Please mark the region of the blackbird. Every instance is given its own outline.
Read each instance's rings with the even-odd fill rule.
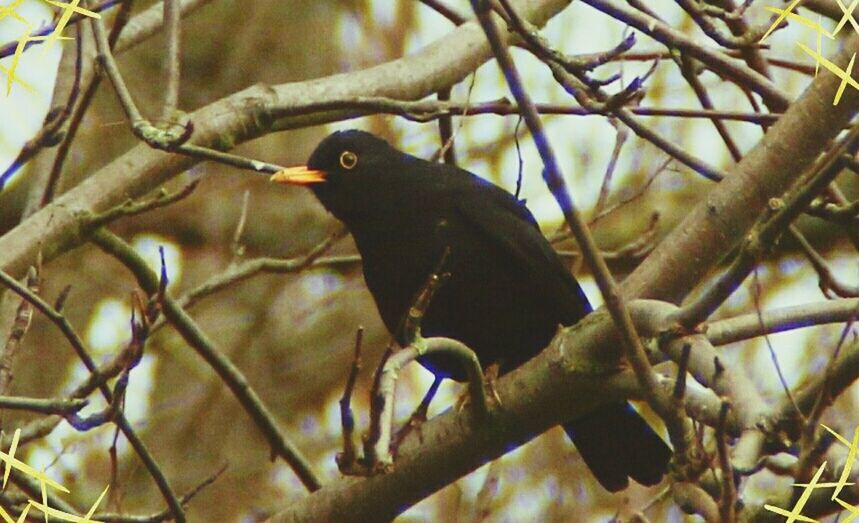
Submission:
[[[579,285],[542,234],[535,219],[522,201],[486,180],[454,166],[426,161],[399,151],[380,138],[361,130],[338,131],[324,139],[310,156],[307,166],[291,168],[272,176],[273,181],[310,187],[323,206],[348,227],[360,252],[366,282],[384,323],[400,344],[407,343],[402,326],[406,314],[443,258],[444,279],[432,296],[421,322],[422,336],[444,336],[462,341],[474,351],[484,367],[497,363],[501,375],[527,361],[548,345],[559,325],[572,325],[593,310]],[[672,451],[627,402],[608,404],[591,413],[565,423],[563,427],[602,487],[612,492],[627,488],[629,477],[644,485],[657,484],[665,473]],[[420,358],[420,363],[438,377],[466,380],[464,369],[451,357],[435,356]]]

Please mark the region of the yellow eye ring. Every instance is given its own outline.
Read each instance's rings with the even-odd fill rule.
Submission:
[[[349,170],[353,168],[357,165],[358,161],[358,155],[351,151],[345,151],[341,153],[339,159],[340,165],[345,169]]]

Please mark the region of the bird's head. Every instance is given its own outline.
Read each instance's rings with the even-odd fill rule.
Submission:
[[[305,166],[287,168],[273,175],[270,180],[280,183],[309,187],[325,207],[348,225],[349,217],[370,212],[383,212],[387,208],[393,209],[401,206],[403,197],[414,188],[408,183],[409,175],[405,172],[407,164],[416,159],[397,150],[381,138],[360,130],[337,131],[327,137],[316,147]]]

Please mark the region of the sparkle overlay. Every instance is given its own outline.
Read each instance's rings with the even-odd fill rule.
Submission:
[[[53,0],[42,0],[46,3],[62,11],[52,32],[45,36],[37,36],[33,34],[35,29],[33,25],[15,11],[25,0],[15,0],[7,6],[0,6],[0,22],[5,18],[12,18],[25,26],[24,32],[17,40],[17,46],[10,67],[0,66],[0,72],[6,75],[6,95],[10,95],[13,83],[17,83],[29,91],[33,91],[33,87],[15,75],[24,51],[30,43],[44,42],[46,52],[56,40],[69,40],[73,38],[61,35],[67,26],[72,15],[76,13],[88,17],[101,18],[100,14],[78,6],[80,0],[72,0],[68,2],[61,2]]]
[[[48,523],[50,515],[60,521],[67,521],[77,523],[101,523],[92,517],[108,490],[107,486],[89,510],[86,515],[82,516],[62,511],[47,505],[47,487],[66,493],[71,493],[68,489],[46,475],[44,469],[40,471],[15,458],[16,452],[21,431],[17,429],[14,434],[8,453],[0,451],[0,462],[4,467],[2,487],[4,490],[12,468],[38,481],[41,487],[42,501],[38,502],[31,499],[21,512],[17,521],[12,518],[7,511],[0,507],[0,519],[6,523],[24,523],[31,508],[35,508],[43,513]]]
[[[846,461],[837,482],[819,482],[827,466],[825,460],[819,467],[809,483],[793,485],[804,489],[794,505],[790,510],[767,504],[763,508],[786,518],[788,523],[798,521],[816,523],[814,519],[801,514],[813,491],[817,489],[833,489],[830,499],[842,507],[849,515],[840,522],[849,523],[859,517],[859,507],[850,504],[838,498],[844,487],[854,485],[847,481],[859,450],[859,425],[855,428],[852,441],[848,440],[834,430],[825,425],[820,425],[849,449]]]
[[[793,0],[785,9],[769,6],[764,9],[778,15],[760,40],[761,43],[767,38],[785,21],[794,21],[815,31],[816,35],[816,50],[812,50],[801,42],[797,42],[797,46],[814,59],[816,66],[816,75],[822,66],[841,79],[841,83],[833,100],[833,106],[838,104],[847,85],[859,90],[859,83],[852,78],[852,70],[857,53],[853,54],[846,69],[842,69],[822,56],[821,49],[823,35],[832,41],[848,23],[858,35],[859,33],[859,25],[854,16],[854,11],[859,4],[859,0],[853,0],[847,7],[842,0],[835,0],[843,15],[832,31],[828,31],[821,25],[820,20],[816,22],[793,12],[801,0]]]

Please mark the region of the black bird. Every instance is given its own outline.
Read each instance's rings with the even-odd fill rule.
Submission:
[[[478,356],[482,365],[498,364],[500,373],[511,370],[539,353],[549,342],[560,325],[573,325],[592,310],[582,290],[540,231],[536,221],[525,205],[511,194],[469,172],[446,164],[432,163],[398,151],[383,140],[365,131],[339,131],[322,140],[304,167],[291,168],[273,176],[271,180],[310,187],[324,207],[349,228],[362,258],[365,280],[387,329],[404,345],[403,318],[444,256],[443,272],[448,275],[435,292],[422,319],[421,331],[424,336],[446,336],[465,342]],[[594,412],[565,423],[563,427],[602,486],[612,492],[626,488],[629,477],[644,485],[658,484],[665,472],[672,451],[627,402],[606,405]],[[465,373],[456,361],[433,355],[419,361],[437,376],[465,380]]]

